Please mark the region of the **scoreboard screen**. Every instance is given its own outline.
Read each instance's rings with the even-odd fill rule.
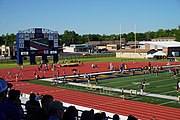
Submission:
[[[50,55],[57,54],[58,52],[58,33],[51,33],[53,32],[46,33],[48,32],[43,32],[43,29],[39,28],[35,28],[34,32],[26,33],[18,33],[17,35],[18,39],[17,43],[18,43],[19,50],[21,51],[21,55],[23,56],[30,55]]]

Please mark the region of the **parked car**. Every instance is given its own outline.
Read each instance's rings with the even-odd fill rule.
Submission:
[[[106,48],[101,48],[103,49],[99,49],[98,48],[97,53],[106,52],[109,50]]]
[[[90,54],[88,53],[84,53],[81,55],[85,56],[89,56]]]

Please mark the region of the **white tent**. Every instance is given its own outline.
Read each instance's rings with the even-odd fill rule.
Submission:
[[[145,57],[148,59],[152,59],[153,57],[153,55],[151,54],[149,54]]]
[[[153,57],[156,56],[166,56],[166,54],[161,51],[159,51],[155,52],[153,55],[152,53]]]

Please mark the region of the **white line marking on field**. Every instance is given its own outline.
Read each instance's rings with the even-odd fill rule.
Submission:
[[[169,84],[156,86],[158,89],[158,87],[162,87],[167,86],[174,85],[174,83],[170,84]]]
[[[163,92],[160,94],[164,94],[171,93],[175,92],[175,90],[171,91]]]
[[[158,104],[159,105],[165,105],[170,103],[174,103],[176,101],[170,101],[166,102]]]

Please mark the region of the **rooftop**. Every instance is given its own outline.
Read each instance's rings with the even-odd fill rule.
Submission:
[[[143,44],[145,44],[146,43],[160,46],[165,47],[180,47],[180,42],[172,41],[171,41],[161,42],[163,41],[159,42],[145,41],[141,41],[138,43]]]

